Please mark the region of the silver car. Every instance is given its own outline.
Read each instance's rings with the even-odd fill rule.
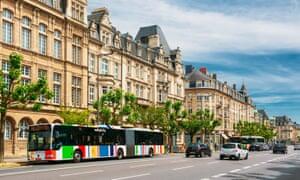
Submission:
[[[300,144],[296,144],[295,146],[294,144],[294,150],[300,150]]]

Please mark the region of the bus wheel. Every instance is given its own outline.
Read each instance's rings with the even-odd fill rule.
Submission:
[[[123,150],[119,149],[118,151],[117,158],[119,160],[123,159],[124,157],[124,155]]]
[[[153,154],[153,149],[151,147],[149,150],[149,157],[153,157],[154,153]]]
[[[77,163],[81,161],[82,159],[82,155],[80,151],[78,150],[76,150],[73,156],[73,162]]]

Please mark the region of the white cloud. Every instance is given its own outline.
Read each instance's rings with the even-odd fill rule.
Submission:
[[[147,25],[156,24],[160,25],[165,33],[171,47],[175,48],[180,45],[185,57],[191,57],[200,53],[222,52],[259,53],[266,53],[271,51],[286,50],[293,50],[300,51],[300,22],[292,22],[288,21],[284,22],[276,22],[269,20],[259,20],[250,17],[232,16],[221,13],[197,10],[198,9],[186,9],[176,5],[173,1],[159,0],[112,0],[95,1],[95,0],[90,2],[90,10],[95,7],[106,6],[110,10],[113,24],[124,33],[128,31],[132,34],[135,35],[139,27]]]

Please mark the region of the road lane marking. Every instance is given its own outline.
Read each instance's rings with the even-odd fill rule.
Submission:
[[[181,167],[172,169],[174,171],[185,169],[191,168],[195,166],[183,166],[185,167]]]
[[[253,166],[255,167],[261,165],[259,164],[254,164]]]
[[[188,160],[183,159],[185,160],[172,161],[171,162],[171,163],[175,163],[186,162]]]
[[[237,169],[230,171],[230,173],[235,173],[241,171],[241,169]]]
[[[217,175],[211,177],[215,178],[219,178],[220,177],[228,175],[226,174],[228,173],[224,173],[220,174]]]
[[[86,174],[99,173],[104,171],[102,170],[95,170],[97,171],[92,171],[82,172],[67,174],[63,174],[59,176],[63,177],[71,176],[82,175]]]
[[[261,162],[261,164],[266,164],[268,162]]]
[[[153,161],[161,160],[165,160],[167,159],[159,158],[154,158],[156,159],[146,160],[138,160],[134,161],[113,163],[101,164],[99,164],[104,162],[98,161],[101,163],[86,165],[68,166],[67,167],[63,166],[64,167],[58,166],[58,168],[33,170],[26,171],[12,172],[11,172],[0,174],[0,177],[9,176],[20,175],[34,173],[38,173],[49,172],[61,170],[76,169],[83,168],[96,167],[111,166],[127,164],[131,164],[144,162]],[[171,158],[174,159],[178,159],[176,158]]]
[[[208,164],[213,164],[220,163],[220,161],[215,161],[211,162],[206,163]]]
[[[156,164],[152,163],[150,164],[146,164],[138,165],[130,166],[130,168],[137,168],[141,167],[154,166]]]
[[[119,180],[130,179],[140,177],[152,175],[149,173],[144,173],[146,174],[141,174],[137,175],[129,176],[117,178],[111,179],[114,180]]]
[[[247,167],[243,167],[243,169],[248,169],[252,167],[250,166],[245,166]]]

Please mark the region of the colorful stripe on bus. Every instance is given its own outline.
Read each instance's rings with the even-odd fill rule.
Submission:
[[[82,154],[82,159],[105,158],[112,158],[117,157],[118,149],[122,149],[124,157],[126,157],[127,156],[126,145],[101,145],[97,146],[63,146],[58,150],[35,151],[29,151],[28,154],[28,160],[32,161],[41,160],[45,160],[49,161],[54,160],[54,161],[65,160],[72,160],[75,150],[80,150]],[[144,156],[149,155],[150,148],[154,149],[153,150],[153,155],[164,154],[165,150],[164,145],[135,145],[134,148],[134,156]]]

